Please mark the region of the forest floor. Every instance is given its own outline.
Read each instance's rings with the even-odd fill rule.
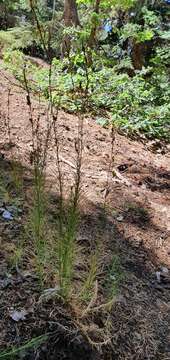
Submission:
[[[91,346],[74,316],[68,305],[64,305],[56,299],[40,301],[40,293],[36,277],[31,266],[30,255],[28,250],[19,268],[14,267],[12,259],[17,247],[17,240],[23,236],[23,224],[28,214],[30,190],[32,183],[30,172],[31,130],[25,92],[15,85],[15,80],[3,70],[0,75],[0,173],[1,180],[0,208],[18,207],[22,210],[11,220],[5,220],[0,214],[0,350],[4,351],[12,346],[19,346],[30,339],[51,331],[53,336],[34,353],[31,349],[17,358],[26,359],[89,359],[168,360],[170,356],[170,335],[169,331],[170,311],[170,146],[156,142],[133,140],[116,133],[114,144],[114,176],[108,176],[109,159],[111,151],[110,131],[96,124],[95,120],[88,117],[84,119],[84,150],[82,176],[81,221],[77,241],[84,250],[76,266],[80,271],[95,242],[100,241],[100,258],[102,271],[97,275],[99,284],[103,287],[103,273],[114,255],[120,261],[123,278],[119,280],[118,289],[109,319],[110,325],[111,344],[100,347]],[[77,135],[77,116],[60,111],[58,119],[58,129],[61,146],[60,152],[65,179],[66,190],[71,183],[74,173],[75,147],[75,139]],[[18,195],[13,189],[11,163],[17,160],[25,170],[22,197]],[[47,177],[51,196],[55,194],[56,186],[56,153],[51,145],[48,158]],[[89,325],[88,334],[93,341],[98,340],[97,332],[102,329],[105,314],[95,314],[87,319],[83,327]],[[39,104],[37,100],[33,100],[34,114],[40,112],[42,124],[45,120],[45,104]],[[11,318],[14,310],[26,310],[24,318],[17,321]],[[10,123],[12,144],[10,144],[5,122],[10,118]],[[105,189],[108,192],[104,211]],[[96,305],[100,304],[98,299]]]

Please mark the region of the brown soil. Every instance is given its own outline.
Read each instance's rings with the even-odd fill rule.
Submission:
[[[110,342],[96,348],[90,344],[86,334],[95,342],[101,341],[106,314],[102,311],[92,315],[81,324],[71,307],[53,299],[40,303],[40,292],[36,278],[33,274],[28,253],[24,257],[22,274],[10,265],[9,256],[23,232],[23,224],[28,212],[31,177],[25,175],[24,182],[25,199],[20,206],[24,208],[22,214],[11,222],[6,222],[0,216],[0,242],[1,246],[0,263],[0,349],[8,349],[12,346],[19,346],[32,338],[48,332],[52,335],[35,351],[27,349],[20,359],[91,359],[166,360],[170,358],[170,351],[168,327],[170,310],[170,155],[168,146],[154,147],[152,142],[142,143],[116,134],[114,145],[114,172],[108,173],[111,144],[109,129],[100,128],[93,119],[87,117],[84,121],[84,155],[82,173],[81,223],[77,241],[83,251],[75,267],[81,272],[96,242],[100,241],[100,271],[98,275],[99,290],[97,306],[104,300],[105,286],[105,275],[114,255],[119,258],[124,277],[119,280],[119,294],[115,296],[115,301],[108,319]],[[18,160],[28,171],[30,167],[31,139],[31,130],[26,95],[17,85],[11,75],[1,70],[0,89],[1,98],[0,105],[0,151],[1,155],[0,168],[13,200],[18,199],[11,181],[11,160]],[[69,188],[73,180],[75,156],[75,141],[77,134],[77,117],[60,111],[58,121],[58,130],[60,139],[62,167],[65,177],[65,190]],[[51,194],[55,194],[56,189],[55,150],[51,143],[48,161],[47,176]],[[45,104],[40,104],[34,99],[34,117],[39,112],[41,116],[42,127],[45,127]],[[15,309],[26,309],[28,313],[24,321],[15,322],[10,315]],[[10,121],[12,144],[9,144],[9,139],[5,124],[9,117]],[[81,281],[77,275],[75,282]],[[104,205],[106,191],[107,191],[106,204]],[[160,282],[157,273],[161,274]],[[10,204],[10,199],[5,200]]]

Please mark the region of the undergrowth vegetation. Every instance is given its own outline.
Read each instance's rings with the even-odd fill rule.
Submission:
[[[99,125],[111,130],[111,161],[108,172],[114,174],[112,167],[114,159],[113,148],[115,128],[125,135],[170,141],[170,109],[169,98],[170,92],[168,84],[170,52],[168,46],[169,33],[167,24],[168,10],[165,4],[165,14],[161,13],[159,5],[139,3],[133,0],[111,1],[78,1],[73,12],[76,18],[66,18],[67,9],[63,9],[63,2],[30,1],[8,2],[8,7],[3,8],[4,13],[0,35],[1,68],[11,72],[26,95],[26,104],[28,109],[31,141],[30,166],[33,180],[29,210],[26,217],[23,241],[19,241],[11,261],[18,271],[20,263],[27,253],[38,278],[39,290],[43,298],[54,296],[70,306],[75,315],[75,320],[90,345],[97,348],[110,342],[110,333],[107,326],[112,305],[119,291],[119,285],[124,279],[123,272],[118,255],[112,254],[109,264],[104,271],[100,267],[100,236],[96,235],[91,252],[86,260],[83,251],[77,240],[81,220],[80,209],[82,174],[82,164],[84,145],[84,116],[93,117]],[[61,141],[58,131],[58,112],[60,108],[77,115],[77,133],[72,144],[76,161],[70,167],[74,169],[71,182],[66,185],[62,165],[63,159],[60,152]],[[55,214],[51,223],[49,214],[51,204],[49,198],[50,187],[47,178],[47,171],[50,147],[55,153],[54,171],[57,191],[53,208]],[[88,335],[88,326],[82,322],[91,314],[97,313],[101,310],[106,313],[96,341]],[[16,164],[11,148],[11,172],[16,195],[24,199],[24,185],[22,169]],[[9,91],[8,114],[5,124],[9,144],[11,144],[10,120],[12,115],[10,111],[10,93]],[[76,265],[81,255],[86,265],[80,273],[78,285],[74,279],[77,274]],[[43,121],[40,113],[34,113],[33,100],[45,108]],[[44,340],[38,337],[25,344],[20,350],[24,350]],[[0,353],[0,359],[17,356],[18,349],[14,349],[7,353]],[[3,179],[0,178],[0,194],[6,198],[9,192],[2,186]],[[101,271],[104,275],[104,285],[102,290],[98,275]],[[14,25],[10,21],[9,10],[14,14]],[[64,24],[59,19],[64,10]],[[78,17],[77,7],[79,12],[81,24]],[[10,202],[7,197],[5,206]],[[107,208],[104,203],[104,213]]]
[[[87,80],[88,82],[88,95],[85,109],[88,114],[92,114],[97,120],[101,115],[104,120],[103,124],[113,121],[114,125],[122,130],[122,133],[131,134],[135,133],[139,135],[143,133],[150,138],[169,139],[170,116],[169,93],[169,87],[167,81],[167,74],[165,68],[160,71],[155,70],[151,67],[137,71],[135,75],[131,77],[126,73],[117,72],[117,64],[113,67],[103,65],[100,59],[94,59],[93,64],[93,68],[88,68],[88,81],[86,71],[84,67],[85,61],[84,54],[82,53],[78,56],[70,55],[73,69],[71,77],[68,67],[68,61],[62,62],[56,59],[53,60],[52,67],[52,92],[53,104],[57,106],[59,101],[62,108],[67,111],[74,112],[81,111],[81,104],[82,92],[86,92]],[[36,94],[40,94],[47,100],[49,96],[48,87],[48,69],[41,69],[25,60],[29,82],[30,89]],[[24,55],[19,51],[5,52],[4,59],[5,67],[13,72],[16,78],[23,84],[23,71]],[[158,66],[158,61],[163,61],[158,50],[156,56],[152,60],[153,65]]]
[[[168,15],[168,7],[164,13],[158,8],[152,9],[144,6],[139,9],[135,8],[129,11],[127,20],[123,19],[120,26],[114,12],[110,21],[110,33],[102,25],[103,15],[91,15],[87,5],[86,15],[82,20],[83,29],[70,27],[64,28],[63,35],[71,39],[72,47],[67,55],[62,60],[54,56],[52,50],[54,42],[62,41],[54,40],[57,35],[55,28],[58,14],[51,24],[43,23],[44,19],[41,13],[37,19],[42,32],[38,35],[36,27],[31,34],[31,26],[28,21],[24,26],[12,28],[7,31],[1,30],[0,36],[1,51],[3,55],[4,66],[11,71],[23,86],[23,67],[25,65],[30,89],[36,94],[40,94],[45,99],[49,99],[49,91],[48,68],[40,66],[23,54],[32,44],[39,49],[41,58],[44,51],[44,58],[52,60],[51,76],[51,93],[53,105],[57,106],[59,102],[61,107],[67,111],[76,112],[81,110],[81,102],[82,94],[87,97],[86,104],[83,110],[93,115],[97,119],[101,117],[107,121],[111,122],[125,134],[143,134],[147,137],[169,140],[170,113],[169,102],[169,88],[167,79],[169,75],[169,49],[168,45],[169,31],[166,22]],[[98,30],[95,41],[95,47],[89,48],[90,27],[93,22]],[[105,19],[108,15],[109,4],[105,5]],[[52,27],[53,32],[49,41],[48,32]],[[80,3],[80,15],[85,5]],[[137,15],[135,19],[135,11]]]

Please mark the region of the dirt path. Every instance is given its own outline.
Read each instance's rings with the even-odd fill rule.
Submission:
[[[130,140],[116,133],[114,148],[114,166],[117,174],[110,174],[107,201],[107,207],[109,215],[107,221],[107,226],[102,229],[104,246],[107,246],[108,252],[118,251],[121,255],[123,266],[127,274],[127,285],[121,290],[126,302],[120,302],[114,310],[113,317],[113,332],[118,333],[122,329],[113,346],[114,357],[109,357],[105,354],[101,359],[161,359],[168,359],[170,355],[170,349],[168,345],[167,322],[167,314],[170,302],[169,290],[170,286],[170,277],[165,287],[163,283],[157,283],[156,272],[162,271],[163,268],[170,272],[170,153],[168,147],[151,151],[151,142],[145,145],[137,141]],[[98,226],[98,209],[103,207],[107,180],[111,143],[109,131],[98,126],[93,119],[87,118],[84,122],[84,148],[82,194],[82,208],[87,217],[82,226],[82,231],[88,238],[93,238],[95,230]],[[4,155],[6,159],[10,159],[11,151],[8,147],[8,136],[4,124],[4,120],[10,118],[11,134],[13,141],[12,153],[25,165],[29,166],[31,146],[31,131],[25,93],[18,87],[10,84],[15,82],[12,76],[1,70],[0,87],[0,153]],[[69,163],[74,164],[75,156],[75,140],[77,132],[77,117],[60,111],[58,121],[58,125],[61,147],[61,155],[66,184],[70,183],[75,170]],[[48,177],[51,182],[55,174],[55,151],[51,145],[47,171]],[[34,112],[40,111],[43,124],[45,120],[45,107],[34,100]],[[117,344],[123,342],[125,346],[125,350],[117,349]],[[134,350],[136,343],[138,349],[135,356]],[[67,355],[64,359],[71,359]],[[143,350],[142,354],[138,346]]]

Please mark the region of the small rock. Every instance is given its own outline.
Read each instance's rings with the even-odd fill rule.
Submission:
[[[120,172],[124,172],[128,170],[128,164],[122,164],[117,167]]]
[[[23,310],[19,311],[15,310],[15,311],[11,313],[10,317],[15,321],[18,322],[18,321],[22,321],[26,319],[26,315],[28,314],[26,310]]]
[[[161,270],[163,274],[168,274],[169,271],[168,268],[164,267],[162,267]]]
[[[6,220],[13,220],[13,216],[12,215],[9,211],[5,210],[2,214],[2,217]]]
[[[123,215],[119,215],[116,219],[117,221],[122,222],[124,219]]]

